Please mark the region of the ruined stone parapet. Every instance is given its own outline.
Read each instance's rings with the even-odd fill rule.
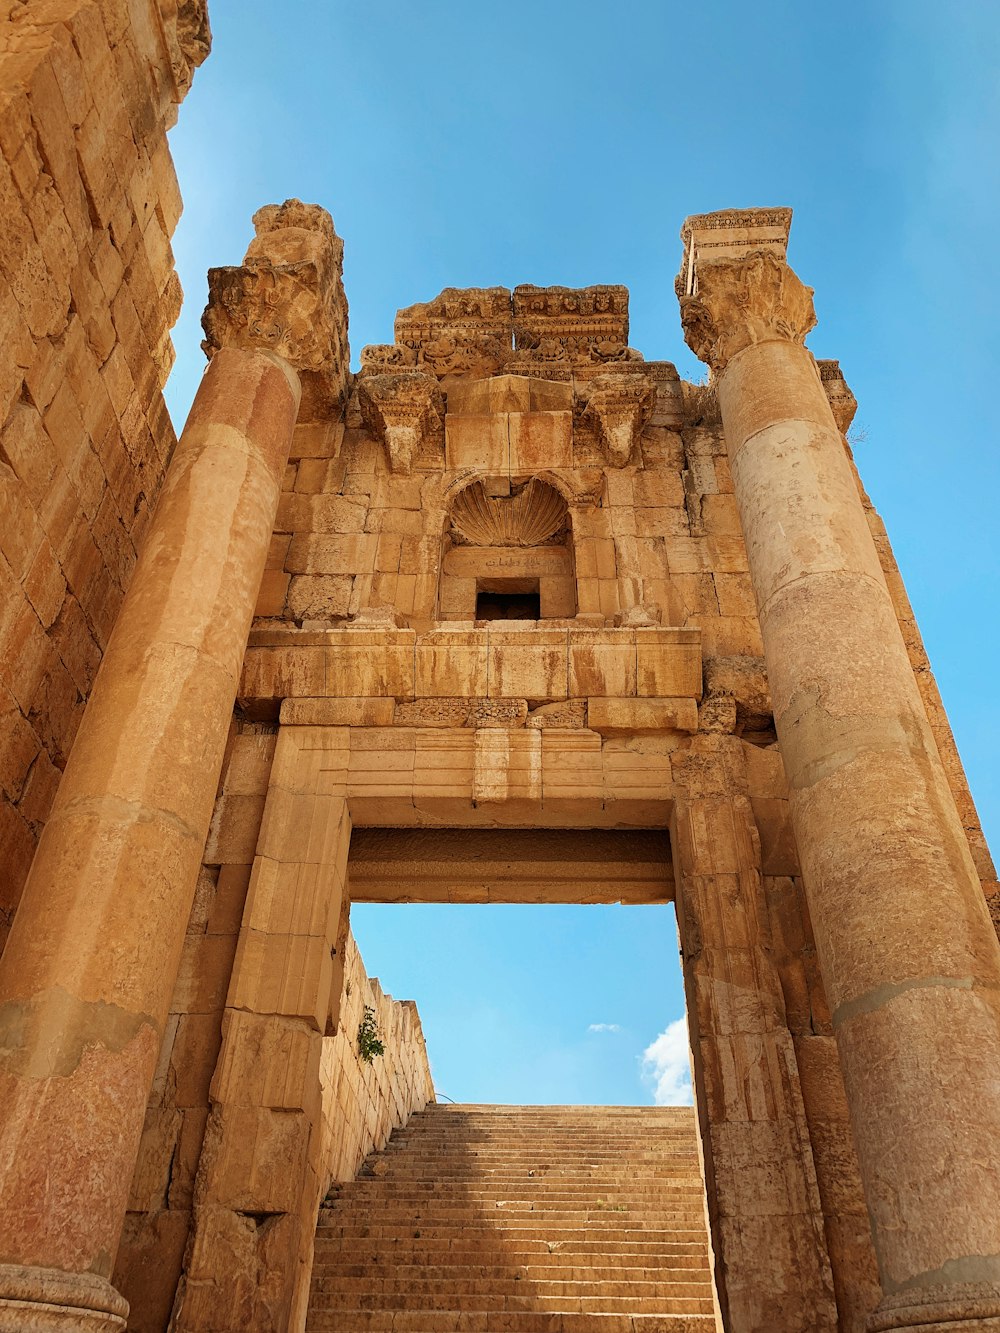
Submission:
[[[201,320],[206,336],[202,346],[209,358],[222,347],[266,350],[281,356],[301,375],[303,394],[299,421],[320,420],[345,397],[349,370],[347,304],[342,282],[343,246],[327,210],[290,199],[283,204],[265,206],[254,215],[256,235],[248,248],[243,265],[209,269],[209,302]]]

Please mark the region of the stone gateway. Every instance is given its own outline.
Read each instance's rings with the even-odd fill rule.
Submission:
[[[709,369],[701,386],[629,346],[628,292],[620,286],[449,289],[397,314],[393,344],[364,348],[351,372],[341,241],[326,210],[294,200],[260,209],[244,263],[211,270],[204,324],[208,368],[179,441],[162,403],[180,297],[169,246],[181,205],[164,136],[211,40],[201,0],[23,0],[7,7],[0,110],[0,322],[0,866],[0,1329],[217,1333],[343,1329],[778,1333],[1000,1330],[1000,970],[995,873],[886,534],[860,482],[845,435],[856,405],[837,363],[812,358],[813,295],[787,263],[790,209],[729,210],[686,219],[677,289],[684,338]],[[675,902],[688,1008],[696,1112],[437,1109],[417,1012],[368,979],[350,933],[351,901]],[[356,1039],[370,1013],[386,1049],[373,1061]]]

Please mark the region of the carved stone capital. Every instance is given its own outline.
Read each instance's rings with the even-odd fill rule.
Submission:
[[[588,398],[584,414],[595,421],[599,441],[609,463],[615,467],[626,466],[631,459],[643,428],[650,418],[655,402],[655,386],[645,376],[607,373],[596,377],[590,382]]]
[[[816,322],[811,289],[804,284],[781,258],[766,250],[754,250],[741,257],[702,261],[698,266],[694,294],[680,296],[681,319],[686,342],[695,354],[719,374],[736,353],[759,342],[781,340],[802,344]]]
[[[268,350],[281,356],[300,374],[304,394],[300,420],[320,419],[344,398],[349,370],[349,350],[347,338],[347,305],[342,284],[343,243],[336,234],[330,215],[323,208],[293,200],[263,208],[254,215],[256,234],[241,266],[209,269],[209,303],[201,319],[206,336],[202,346],[209,358],[222,347]]]
[[[358,382],[358,397],[362,418],[366,425],[385,445],[391,472],[408,475],[424,438],[428,436],[439,437],[443,431],[444,401],[435,376],[418,372],[401,371],[362,376]]]

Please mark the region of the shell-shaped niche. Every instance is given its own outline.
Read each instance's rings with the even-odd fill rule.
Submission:
[[[535,477],[511,491],[509,496],[490,496],[481,481],[474,482],[459,493],[453,502],[451,516],[454,536],[473,545],[527,547],[560,541],[567,528],[568,511],[565,500],[553,487]]]

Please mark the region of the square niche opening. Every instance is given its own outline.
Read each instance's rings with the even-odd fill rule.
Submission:
[[[539,579],[480,580],[477,585],[475,620],[480,621],[528,620],[536,621],[541,618]]]

